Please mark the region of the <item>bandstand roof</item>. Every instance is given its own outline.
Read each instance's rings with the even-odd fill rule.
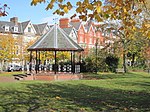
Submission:
[[[29,51],[83,51],[83,48],[82,48],[69,37],[67,33],[62,30],[59,26],[60,25],[55,24],[47,33],[42,36],[41,37],[40,39],[36,41],[33,45],[28,48]]]

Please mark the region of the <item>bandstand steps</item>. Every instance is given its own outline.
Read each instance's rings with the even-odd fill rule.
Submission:
[[[23,80],[25,79],[23,78],[28,76],[25,74],[16,74],[18,75],[13,75],[15,80]]]
[[[25,75],[31,76],[31,73],[25,73]]]

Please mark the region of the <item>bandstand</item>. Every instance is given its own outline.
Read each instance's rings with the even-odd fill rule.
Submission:
[[[80,73],[80,65],[75,63],[75,56],[76,52],[80,52],[84,51],[83,48],[82,48],[68,36],[66,32],[59,27],[59,25],[55,24],[47,33],[42,36],[32,45],[28,48],[28,51],[30,51],[30,57],[29,70],[31,74],[34,74],[34,79],[38,79],[38,76],[44,77],[44,74],[48,79],[48,76],[53,76],[54,79],[57,80],[59,76],[64,76],[64,74],[66,74],[65,78],[69,73],[69,77],[75,76],[75,74]],[[44,51],[45,52],[53,52],[54,56],[54,63],[52,64],[47,63],[42,66],[40,60],[41,60],[40,57],[41,54],[40,53]],[[64,64],[62,65],[58,63],[57,58],[57,52],[70,52],[70,64]],[[33,67],[33,60],[32,56],[34,52],[35,54],[35,58],[34,69],[32,69]]]

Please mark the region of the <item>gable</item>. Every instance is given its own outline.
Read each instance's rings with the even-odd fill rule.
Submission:
[[[31,22],[29,22],[26,26],[24,30],[24,33],[29,33],[36,34],[36,31],[33,26]]]
[[[42,33],[44,34],[49,31],[49,28],[47,24],[44,28]]]
[[[92,25],[91,24],[88,32],[88,33],[92,35],[95,35],[95,31]]]
[[[78,33],[80,34],[84,34],[85,32],[84,26],[81,24],[81,26],[79,28]]]
[[[71,37],[73,41],[75,41],[77,44],[77,33],[73,27],[72,29],[69,36]]]

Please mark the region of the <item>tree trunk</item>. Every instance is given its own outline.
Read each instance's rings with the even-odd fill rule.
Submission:
[[[134,64],[135,58],[135,54],[132,54],[132,59],[131,66],[135,65]]]
[[[126,64],[126,56],[124,51],[123,53],[123,68],[126,74],[127,71]]]
[[[127,72],[126,61],[126,43],[127,42],[123,41],[123,67],[125,74]]]
[[[2,71],[2,61],[0,61],[0,74]]]

